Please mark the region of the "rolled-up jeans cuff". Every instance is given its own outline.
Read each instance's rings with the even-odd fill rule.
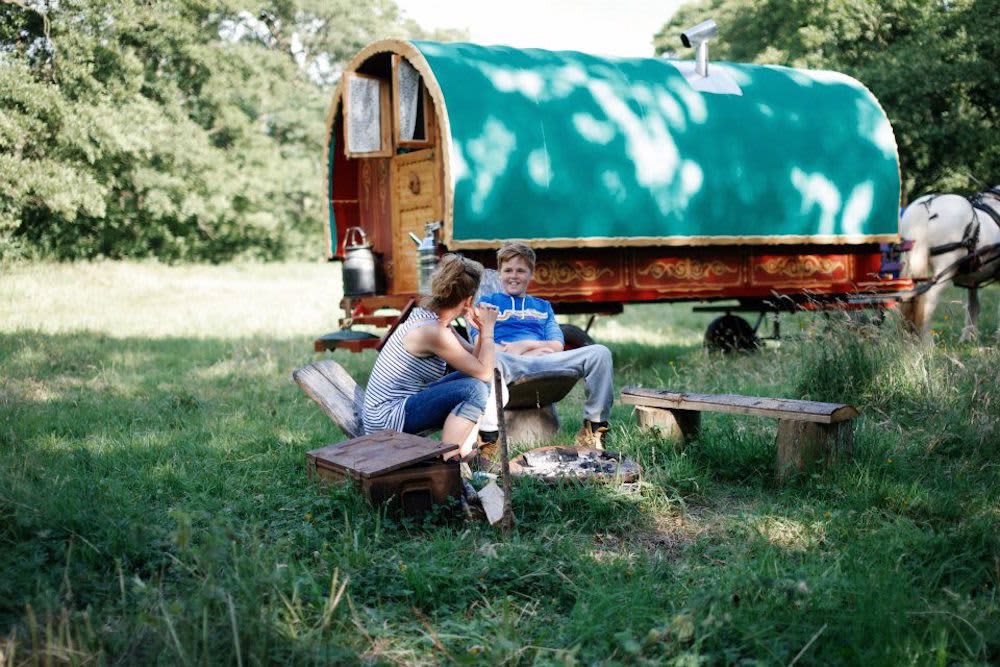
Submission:
[[[488,398],[490,393],[489,391],[490,383],[482,381],[486,388],[482,403],[478,403],[471,400],[465,400],[458,404],[452,409],[451,414],[476,422],[483,416],[485,408],[485,402]]]
[[[474,422],[478,421],[483,414],[484,410],[484,406],[479,406],[469,401],[463,401],[457,405],[451,412],[452,414]]]

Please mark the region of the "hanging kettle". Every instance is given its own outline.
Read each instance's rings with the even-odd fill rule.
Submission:
[[[343,287],[345,296],[351,297],[373,295],[376,291],[376,270],[375,257],[372,251],[372,246],[368,243],[364,230],[356,226],[348,228],[345,235],[344,260],[342,267]]]

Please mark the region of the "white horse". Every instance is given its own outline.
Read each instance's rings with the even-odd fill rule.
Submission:
[[[951,282],[969,290],[965,326],[960,337],[963,341],[976,339],[979,310],[978,288],[1000,278],[1000,185],[987,191],[971,198],[952,194],[928,195],[919,198],[907,207],[901,221],[900,229],[902,238],[913,242],[913,246],[904,256],[905,263],[904,272],[916,281],[929,280],[935,282],[905,304],[903,314],[921,337],[928,334],[932,317],[943,290]]]

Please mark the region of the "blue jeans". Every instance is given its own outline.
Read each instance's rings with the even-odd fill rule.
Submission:
[[[442,427],[450,413],[474,422],[483,414],[489,392],[489,383],[468,376],[459,372],[452,372],[407,399],[405,405],[405,418],[403,432],[417,434],[438,429]]]

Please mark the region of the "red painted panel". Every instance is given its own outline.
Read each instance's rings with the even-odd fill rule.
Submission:
[[[587,295],[614,289],[626,288],[626,269],[623,253],[609,253],[604,257],[591,256],[579,258],[559,257],[544,259],[537,262],[531,289],[533,294],[562,296],[567,294]]]
[[[774,288],[815,289],[822,289],[833,284],[848,283],[854,279],[853,256],[844,254],[753,254],[750,259],[750,279],[751,285]]]
[[[858,249],[841,246],[805,245],[787,247],[639,248],[540,249],[535,279],[530,289],[531,293],[558,302],[603,304],[690,300],[745,299],[773,299],[776,292],[805,303],[818,296],[836,297],[858,292],[892,292],[909,287],[908,280],[881,280],[876,277],[881,259],[877,245],[866,245]],[[489,266],[493,265],[493,252],[472,250],[469,254]]]
[[[637,289],[668,293],[684,292],[693,293],[717,292],[722,289],[741,285],[744,278],[744,262],[740,252],[731,250],[727,253],[689,253],[671,254],[643,251],[635,253],[633,268],[633,286]]]

